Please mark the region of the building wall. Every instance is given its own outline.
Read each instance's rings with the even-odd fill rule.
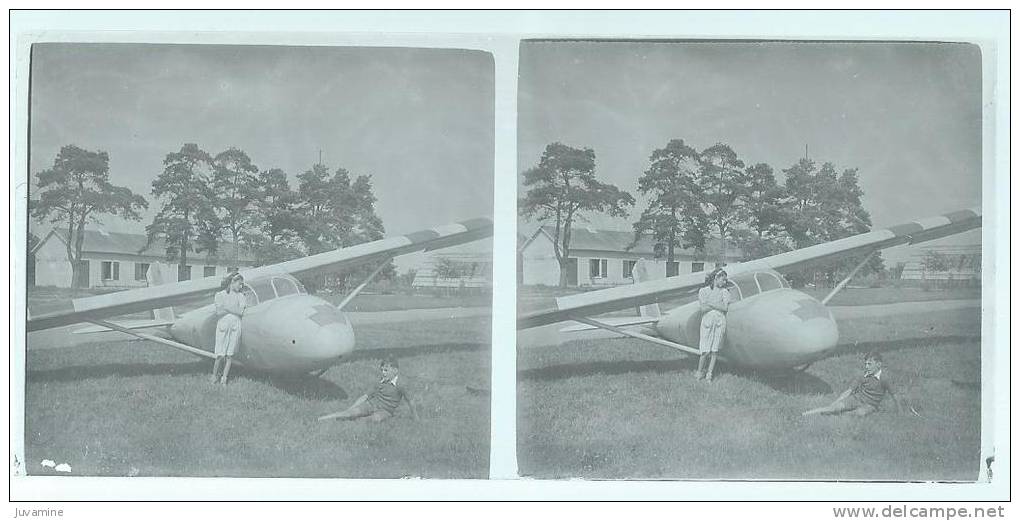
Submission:
[[[571,253],[578,258],[578,283],[582,286],[607,286],[625,284],[634,282],[631,277],[624,277],[625,267],[624,262],[644,259],[652,264],[650,268],[657,277],[665,277],[667,273],[667,263],[665,259],[657,259],[650,255],[642,255],[623,252],[597,251],[577,251]],[[689,257],[677,257],[678,268],[677,275],[686,274],[714,269],[717,261],[713,259],[696,259]],[[606,277],[591,278],[591,260],[607,260],[607,270]],[[734,258],[725,262],[736,262],[740,259]],[[700,264],[699,269],[695,270],[695,264]]]
[[[71,266],[67,259],[66,250],[63,242],[52,236],[44,237],[45,241],[37,249],[35,255],[36,270],[35,285],[44,286],[70,287],[72,273]]]
[[[558,286],[560,276],[560,267],[555,255],[553,244],[543,233],[533,239],[522,251],[522,259],[523,263],[521,284],[528,285],[535,285]]]
[[[628,252],[613,251],[571,250],[571,257],[577,259],[577,281],[579,286],[610,286],[633,283],[633,278],[624,276],[625,268],[624,262],[645,259],[652,262],[652,268],[657,277],[665,277],[667,265],[665,259],[655,259],[653,255]],[[560,267],[555,258],[552,242],[544,235],[538,235],[523,251],[523,273],[521,284],[528,285],[545,285],[554,286],[559,284]],[[677,257],[678,267],[678,274],[687,274],[697,271],[711,270],[722,260],[687,257]],[[606,276],[591,277],[591,264],[592,260],[606,260]],[[726,263],[740,262],[738,257],[725,259]],[[701,263],[700,269],[694,269],[697,263]]]
[[[136,263],[161,264],[168,269],[164,273],[177,274],[176,263],[167,263],[163,257],[125,254],[83,252],[83,259],[89,263],[89,287],[98,288],[122,288],[145,287],[147,283],[142,273],[140,281],[135,279],[135,267]],[[70,287],[71,279],[71,267],[67,259],[64,243],[55,236],[51,236],[36,250],[36,286]],[[198,259],[189,263],[192,267],[192,279],[202,278],[206,266],[215,268],[215,276],[222,277],[226,275],[228,267],[234,267],[234,263],[209,263],[208,259]],[[119,279],[102,279],[103,262],[119,262]],[[243,268],[251,265],[251,262],[241,261],[237,267]]]
[[[603,251],[571,251],[571,257],[577,258],[577,280],[579,286],[603,286],[616,285],[633,282],[630,277],[624,277],[624,261],[635,261],[641,259],[641,255],[627,253]],[[594,259],[600,263],[600,276],[592,277],[591,263]],[[606,272],[604,278],[601,273],[601,260],[606,260]],[[663,263],[663,273],[665,268]]]
[[[149,257],[118,254],[97,254],[89,253],[82,256],[89,260],[90,276],[90,287],[116,287],[121,288],[144,287],[148,285],[143,272],[139,274],[141,280],[136,280],[135,275],[136,264],[142,263],[151,264],[159,263],[165,268],[164,273],[176,276],[178,272],[176,262],[168,262],[162,257]],[[208,260],[197,259],[193,262],[189,260],[188,265],[192,266],[191,271],[191,280],[195,280],[205,277],[204,272],[205,267],[213,268],[214,272],[210,277],[225,277],[229,267],[245,268],[251,263],[238,263],[241,265],[208,263]],[[102,278],[102,272],[103,262],[119,262],[119,278],[115,280]]]

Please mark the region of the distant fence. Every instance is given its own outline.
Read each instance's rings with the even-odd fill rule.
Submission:
[[[412,285],[413,291],[418,294],[456,295],[460,294],[469,295],[486,294],[491,293],[492,288],[491,281],[484,278],[478,277],[448,279],[432,276],[419,274],[415,279]]]
[[[976,288],[981,286],[981,281],[979,277],[957,278],[947,277],[945,278],[905,279],[901,279],[890,281],[897,287],[908,287],[935,290],[965,288]]]

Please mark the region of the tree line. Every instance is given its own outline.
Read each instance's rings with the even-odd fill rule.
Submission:
[[[656,257],[672,262],[678,249],[694,249],[703,253],[710,237],[738,247],[746,261],[866,232],[872,225],[869,213],[863,207],[857,168],[839,169],[830,162],[820,164],[804,157],[783,171],[784,181],[777,179],[774,169],[766,163],[746,164],[730,146],[721,142],[699,151],[677,138],[651,153],[646,170],[638,178],[637,191],[649,201],[632,224],[634,235],[630,248],[646,237],[653,241]],[[628,217],[637,200],[630,193],[595,178],[595,152],[590,148],[575,148],[557,142],[547,145],[537,165],[522,173],[525,192],[518,205],[520,216],[549,222],[554,229],[556,256],[561,268],[561,285],[565,285],[571,226],[588,213],[603,213],[616,217]],[[807,270],[795,275],[799,278],[832,277],[858,264],[863,258],[846,259],[823,271]],[[867,264],[865,273],[883,271],[882,258],[876,254]]]
[[[167,261],[177,262],[180,280],[187,278],[188,255],[205,253],[226,260],[237,260],[242,250],[255,259],[256,265],[269,264],[383,238],[385,229],[375,210],[375,200],[370,175],[353,175],[342,167],[333,171],[319,162],[297,176],[297,187],[292,187],[287,173],[278,168],[260,169],[242,149],[232,147],[213,156],[192,142],[165,156],[162,171],[153,179],[151,193],[159,209],[151,223],[146,226],[147,246],[162,240]],[[38,197],[30,201],[31,215],[39,221],[45,220],[68,230],[67,256],[72,265],[72,287],[79,287],[85,224],[98,224],[103,214],[138,221],[150,202],[127,188],[110,184],[108,153],[67,145],[58,152],[52,167],[36,174]],[[390,278],[395,271],[391,263],[381,275]],[[224,247],[228,242],[235,246],[228,250]]]

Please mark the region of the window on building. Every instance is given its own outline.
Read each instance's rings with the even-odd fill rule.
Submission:
[[[205,266],[203,269],[203,277],[211,277],[216,275],[216,267],[214,266]]]
[[[298,289],[291,280],[283,278],[273,278],[272,283],[278,297],[299,293]]]
[[[692,262],[692,273],[702,272],[705,270],[704,263],[705,262]]]
[[[187,280],[191,280],[192,276],[192,265],[185,265],[182,273],[181,274],[180,280],[183,281]]]
[[[101,261],[101,278],[104,280],[119,280],[119,262],[115,261]]]
[[[666,276],[669,277],[677,276],[679,273],[679,261],[674,261],[672,262],[667,262],[666,269]]]
[[[139,281],[143,281],[147,280],[146,276],[150,265],[149,263],[135,263],[135,267],[134,280]]]
[[[633,278],[633,270],[636,264],[636,261],[623,260],[623,274],[624,278]]]
[[[590,259],[590,278],[606,278],[608,270],[608,259]]]

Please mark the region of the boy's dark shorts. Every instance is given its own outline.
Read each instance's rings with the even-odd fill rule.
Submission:
[[[873,413],[877,411],[877,407],[866,402],[857,395],[856,394],[852,394],[844,400],[847,409],[863,415]]]
[[[370,419],[377,421],[381,421],[391,417],[392,413],[375,405],[371,400],[366,400],[351,411],[353,416],[351,417],[370,417]]]

